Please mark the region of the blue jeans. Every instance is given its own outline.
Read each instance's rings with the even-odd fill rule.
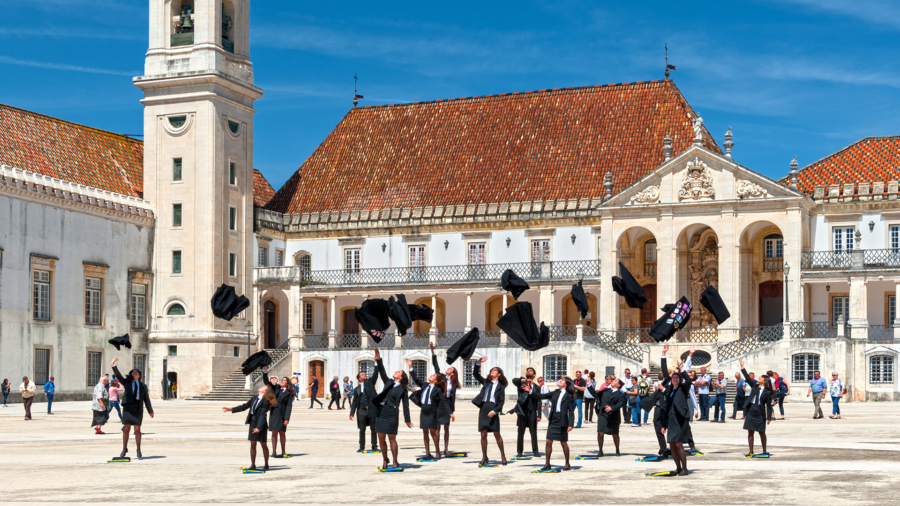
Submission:
[[[3,404],[6,405],[7,403],[7,399],[8,395],[9,394],[5,393],[3,395]]]
[[[47,412],[50,413],[52,412],[52,404],[54,395],[52,394],[47,394],[47,401],[48,403]]]
[[[639,403],[643,397],[639,396],[635,396],[636,402],[635,406],[632,407],[632,425],[641,425],[641,409]],[[646,423],[647,414],[645,411],[645,419],[644,423]]]
[[[832,397],[833,409],[832,415],[840,415],[839,400],[840,402],[841,397]]]
[[[110,407],[108,408],[107,413],[111,412],[114,407],[120,419],[120,422],[122,422],[122,415],[120,407],[120,401],[111,401],[110,403]]]
[[[709,398],[709,394],[698,394],[699,405],[701,413],[700,414],[700,420],[709,420],[709,409],[710,405]]]
[[[575,406],[577,410],[577,420],[576,427],[581,427],[582,425],[582,415],[583,403],[583,399],[575,399]]]
[[[727,408],[726,407],[726,394],[716,394],[714,402],[715,408],[713,420],[718,420],[725,421]]]

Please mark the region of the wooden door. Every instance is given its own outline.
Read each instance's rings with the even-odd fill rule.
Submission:
[[[778,324],[783,322],[783,282],[771,280],[759,284],[759,319],[758,321],[760,326],[769,326]]]
[[[647,299],[647,301],[640,310],[640,328],[650,328],[659,316],[661,315],[657,307],[656,293],[657,285],[655,284],[644,285],[644,294]]]
[[[360,333],[360,327],[354,316],[354,309],[345,309],[342,315],[342,334],[356,334]]]
[[[309,378],[308,382],[311,383],[313,378],[318,378],[319,382],[319,388],[316,397],[319,398],[324,398],[327,386],[324,382],[324,361],[315,360],[310,362],[309,363]],[[311,398],[311,387],[307,387],[307,396]]]
[[[275,304],[271,301],[267,301],[265,304],[265,324],[266,348],[273,349],[278,347],[276,309]]]

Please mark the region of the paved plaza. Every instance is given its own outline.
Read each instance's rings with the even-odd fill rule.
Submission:
[[[694,424],[694,437],[705,456],[688,458],[693,474],[685,478],[646,478],[643,473],[672,468],[672,463],[638,463],[634,459],[657,450],[652,425],[638,428],[622,425],[622,456],[593,461],[573,461],[574,471],[556,474],[531,474],[543,461],[514,462],[505,467],[478,469],[480,443],[475,428],[476,410],[466,400],[458,404],[457,420],[452,426],[451,450],[470,452],[470,457],[417,465],[415,458],[424,454],[421,430],[401,428],[399,439],[404,473],[379,474],[380,455],[358,455],[356,425],[347,419],[349,411],[307,410],[305,400],[296,406],[289,430],[288,450],[302,455],[292,459],[271,459],[272,470],[264,475],[243,475],[239,469],[250,461],[243,414],[222,414],[219,402],[155,401],[156,419],[145,418],[142,460],[124,464],[105,464],[106,460],[119,454],[121,438],[115,412],[103,435],[93,435],[88,402],[54,403],[55,416],[45,415],[45,404],[34,405],[34,421],[24,422],[21,404],[0,409],[0,474],[5,502],[176,503],[210,502],[259,504],[302,503],[390,503],[673,504],[896,504],[900,478],[900,439],[897,422],[900,403],[846,403],[843,420],[811,420],[812,404],[786,404],[788,420],[773,422],[768,430],[771,460],[746,460],[746,435],[739,422]],[[596,451],[596,433],[593,424],[573,431],[570,441],[573,455]],[[503,416],[502,425],[508,458],[515,455],[515,417]],[[488,452],[493,459],[500,458],[493,441]],[[605,451],[615,453],[608,437]],[[411,405],[415,423],[419,412]]]

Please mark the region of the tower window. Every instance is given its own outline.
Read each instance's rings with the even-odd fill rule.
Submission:
[[[182,227],[182,204],[173,204],[173,227]]]
[[[240,125],[239,123],[231,120],[228,120],[228,126],[231,133],[236,135],[238,132]]]
[[[170,123],[172,127],[177,128],[181,128],[185,124],[186,120],[186,116],[171,116],[168,118]]]
[[[180,304],[177,303],[170,306],[167,311],[167,315],[171,315],[175,316],[180,315],[185,315],[185,311],[184,307]]]
[[[232,277],[236,276],[236,254],[232,253],[229,253],[229,276],[233,276]]]
[[[229,210],[229,230],[236,230],[236,208],[234,207],[230,207]]]
[[[179,251],[172,251],[172,272],[175,274],[180,274],[182,271],[182,253],[179,249]]]
[[[173,181],[182,181],[182,158],[173,158]]]
[[[231,185],[236,185],[236,170],[235,163],[230,161],[229,166],[229,181]]]

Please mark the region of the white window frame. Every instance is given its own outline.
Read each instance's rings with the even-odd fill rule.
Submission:
[[[531,263],[536,264],[543,262],[551,261],[553,248],[551,238],[538,238],[533,238],[529,241],[530,247],[530,259]],[[548,246],[545,253],[544,245]]]
[[[832,228],[832,247],[834,252],[851,252],[854,248],[854,239],[856,228],[855,226],[845,226],[836,226]]]
[[[362,248],[356,247],[352,248],[345,248],[343,251],[343,268],[345,272],[351,272],[355,273],[360,271],[362,267]]]
[[[257,262],[258,260],[258,267],[268,267],[268,247],[260,246],[258,248]]]
[[[658,254],[658,243],[655,238],[653,239],[648,239],[644,244],[644,262],[647,263],[657,262]]]
[[[894,356],[881,354],[875,355],[869,357],[869,384],[894,384],[894,365],[895,361]]]
[[[894,250],[900,250],[900,224],[888,224],[888,239],[889,249]]]
[[[282,249],[276,249],[275,252],[275,266],[279,267],[284,266],[284,250]]]
[[[32,316],[35,321],[44,322],[48,322],[52,321],[51,310],[52,278],[52,271],[47,270],[33,269],[32,283],[33,287],[32,294],[32,299],[33,309]]]
[[[85,277],[84,288],[84,321],[86,326],[101,326],[103,322],[103,278]]]
[[[849,296],[835,296],[831,298],[831,306],[833,322],[836,323],[839,316],[843,315],[845,324],[849,318]]]
[[[554,384],[562,377],[568,375],[568,356],[561,354],[550,354],[552,355],[547,355],[542,358],[542,367],[545,384],[549,385]],[[560,362],[562,363],[562,367],[560,366]],[[548,365],[548,359],[550,362]]]
[[[764,240],[764,258],[783,258],[783,238],[771,238]]]
[[[412,244],[407,246],[407,257],[408,275],[410,281],[425,281],[427,262],[427,245],[423,244]]]
[[[143,283],[137,283],[131,282],[130,304],[131,312],[130,316],[131,326],[132,329],[146,329],[146,309],[147,285]]]

